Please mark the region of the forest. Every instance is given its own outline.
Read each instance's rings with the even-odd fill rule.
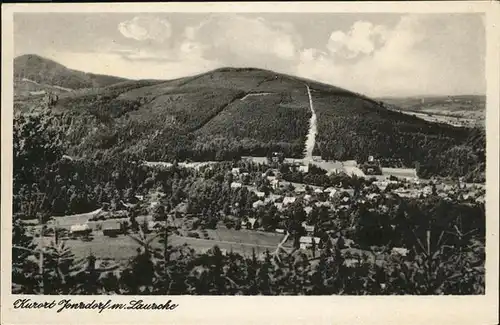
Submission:
[[[403,199],[385,192],[373,201],[353,204],[347,209],[337,212],[319,208],[306,215],[300,200],[279,214],[274,206],[266,205],[254,210],[251,204],[255,194],[243,188],[233,189],[230,185],[234,180],[229,168],[238,166],[247,170],[251,181],[265,171],[266,167],[243,162],[225,162],[197,170],[181,168],[175,165],[170,168],[146,168],[137,157],[104,155],[98,159],[64,159],[61,130],[49,109],[39,114],[17,114],[14,123],[14,168],[13,261],[12,276],[14,293],[34,294],[140,294],[247,295],[414,294],[484,294],[484,271],[485,217],[484,204],[448,201],[436,196],[419,199]],[[135,195],[144,194],[156,189],[164,194],[153,217],[168,221],[154,233],[146,234],[140,225],[135,224],[128,233],[137,243],[137,255],[124,266],[112,262],[100,263],[92,254],[78,260],[55,231],[51,245],[40,248],[23,221],[35,218],[44,223],[52,216],[89,211],[107,202],[116,207],[120,200],[131,201]],[[293,238],[292,251],[285,251],[279,247],[260,256],[245,256],[232,252],[222,252],[217,246],[205,253],[198,253],[185,246],[171,246],[168,238],[177,230],[164,216],[181,202],[188,202],[187,213],[199,215],[201,228],[214,228],[221,222],[229,224],[229,214],[239,221],[250,216],[257,216],[262,228],[270,230],[282,225]],[[368,257],[359,256],[353,259],[345,254],[347,240],[354,240],[357,247],[381,256],[397,245],[410,248],[408,256],[388,256],[383,263],[372,263]],[[304,233],[303,221],[316,225],[315,235],[323,239],[311,256],[298,248],[297,238]],[[376,190],[366,180],[351,178],[357,196]],[[326,176],[322,170],[313,168],[306,176],[311,178]],[[127,212],[132,224],[141,207],[138,205]],[[160,247],[151,246],[152,237],[160,238]],[[268,184],[262,180],[258,188],[265,191]],[[344,176],[336,176],[331,184],[339,182]]]
[[[383,104],[361,95],[336,87],[260,69],[222,68],[198,75],[174,80],[117,81],[102,87],[80,89],[61,94],[51,107],[61,131],[64,152],[69,156],[90,159],[119,155],[132,156],[149,161],[211,161],[237,160],[242,156],[266,156],[275,151],[281,152],[288,158],[302,158],[305,138],[308,131],[310,115],[306,84],[311,88],[313,101],[318,120],[318,132],[314,153],[327,160],[356,160],[362,165],[369,156],[375,156],[383,167],[400,167],[417,168],[419,176],[423,178],[439,177],[462,178],[469,182],[485,182],[485,132],[481,129],[453,127],[449,125],[427,122],[415,117],[386,109]],[[16,101],[16,111],[26,111],[35,104],[33,97]],[[51,67],[55,62],[41,62],[42,66]]]
[[[485,172],[485,154],[486,140],[484,130],[477,128],[469,129],[427,122],[414,117],[387,110],[363,99],[329,95],[315,92],[313,98],[318,117],[318,132],[316,150],[324,159],[346,160],[355,159],[361,164],[371,155],[376,155],[383,167],[398,167],[417,168],[418,176],[424,178],[430,178],[434,176],[458,178],[463,177],[470,182],[484,182]]]

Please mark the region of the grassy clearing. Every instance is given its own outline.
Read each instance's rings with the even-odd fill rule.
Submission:
[[[411,168],[382,168],[382,174],[385,176],[392,176],[404,178],[412,178],[416,177],[416,170]]]
[[[266,250],[273,251],[281,240],[283,235],[262,233],[249,231],[240,231],[225,229],[219,229],[217,230],[207,230],[210,236],[220,240],[205,239],[201,239],[171,235],[168,242],[172,245],[177,246],[186,244],[191,248],[200,253],[207,251],[216,245],[223,250],[228,252],[232,251],[247,256],[251,256],[253,249],[257,255],[264,254]],[[119,261],[127,260],[136,255],[138,245],[129,235],[121,235],[117,237],[106,237],[99,232],[94,234],[93,239],[89,241],[75,240],[69,239],[65,241],[66,245],[71,248],[76,258],[84,258],[91,253],[100,259],[113,259]],[[44,237],[45,246],[51,243],[53,237]],[[152,245],[159,247],[159,241],[155,239]]]

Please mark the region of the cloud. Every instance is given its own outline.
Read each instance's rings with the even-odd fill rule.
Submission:
[[[197,16],[204,20],[191,20],[175,25],[177,34],[173,36],[170,23],[165,19],[141,16],[119,23],[109,23],[113,32],[107,36],[95,35],[93,45],[47,56],[72,68],[90,72],[117,75],[132,78],[147,78],[170,79],[198,73],[223,66],[250,67],[263,68],[325,82],[371,96],[437,94],[485,93],[484,59],[485,51],[484,15],[470,14],[428,14],[402,15],[396,22],[389,18],[384,24],[366,19],[355,22],[345,28],[329,27],[325,24],[316,24],[309,31],[307,25],[279,22],[282,16],[260,18],[253,15],[215,14],[210,16]],[[126,38],[137,41],[115,40],[116,27]],[[43,53],[55,53],[50,45]]]
[[[403,95],[485,93],[484,68],[484,39],[478,36],[478,30],[482,25],[480,18],[475,25],[470,17],[458,15],[444,18],[440,15],[407,15],[402,17],[395,26],[375,26],[368,22],[358,22],[352,25],[349,33],[333,31],[324,47],[328,48],[328,53],[313,49],[306,49],[301,52],[300,59],[295,70],[295,74],[336,85],[372,96],[396,96]]]
[[[210,60],[216,60],[232,66],[261,66],[264,61],[271,67],[285,65],[297,58],[301,41],[291,24],[270,22],[263,19],[236,15],[215,15],[196,26],[191,26],[185,29],[186,42],[181,47],[187,49],[196,49],[197,53]]]
[[[332,53],[341,55],[350,58],[356,57],[360,54],[370,54],[375,50],[377,43],[380,43],[384,41],[388,32],[384,26],[380,25],[374,25],[370,22],[364,21],[359,21],[353,24],[349,32],[345,33],[339,30],[333,31],[331,34],[327,44],[327,49]]]
[[[123,36],[127,38],[131,38],[140,41],[150,40],[158,42],[163,42],[171,37],[172,33],[171,25],[168,20],[155,17],[145,17],[137,16],[130,20],[124,21],[118,24],[118,29]]]

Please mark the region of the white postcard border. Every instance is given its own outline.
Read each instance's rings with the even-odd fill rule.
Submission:
[[[498,187],[499,155],[500,59],[499,4],[492,2],[446,2],[374,2],[332,3],[318,2],[298,3],[181,3],[159,4],[128,3],[84,4],[32,4],[2,5],[2,138],[1,174],[2,184],[1,225],[2,233],[1,270],[1,324],[94,324],[98,323],[129,324],[157,323],[188,324],[251,324],[274,323],[301,324],[498,324],[498,263],[499,191]],[[487,183],[486,206],[487,211],[486,270],[486,294],[482,296],[395,296],[383,297],[379,296],[287,297],[177,296],[166,297],[156,296],[140,297],[130,296],[16,296],[11,294],[11,270],[12,158],[12,106],[13,12],[204,12],[306,12],[373,13],[377,12],[434,13],[487,13],[487,49],[486,68],[487,74]],[[13,302],[19,298],[29,298],[38,301],[68,298],[78,301],[105,301],[111,298],[115,304],[143,298],[146,302],[164,303],[170,299],[180,306],[173,311],[105,311],[99,314],[96,310],[65,311],[57,314],[54,310],[13,310]]]

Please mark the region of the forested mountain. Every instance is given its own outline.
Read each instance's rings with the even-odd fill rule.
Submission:
[[[315,151],[324,158],[341,160],[354,159],[361,161],[372,155],[400,166],[413,167],[419,162],[421,176],[467,176],[469,180],[483,180],[485,137],[482,131],[428,122],[415,117],[388,110],[379,102],[337,87],[261,69],[247,68],[224,68],[194,76],[166,81],[126,81],[115,83],[120,80],[65,70],[55,62],[44,61],[43,67],[54,67],[37,70],[45,80],[56,80],[52,72],[45,75],[44,71],[70,71],[68,79],[75,87],[94,87],[60,94],[58,99],[50,108],[56,114],[65,135],[63,141],[67,155],[93,158],[108,155],[125,154],[149,161],[196,160],[232,160],[244,155],[264,156],[273,151],[283,151],[287,157],[302,157],[311,114],[306,84],[310,87],[312,99],[318,119],[318,132]],[[32,62],[40,61],[39,57],[26,56],[16,59],[17,71],[31,71]],[[22,109],[25,103],[17,102],[17,107]]]

